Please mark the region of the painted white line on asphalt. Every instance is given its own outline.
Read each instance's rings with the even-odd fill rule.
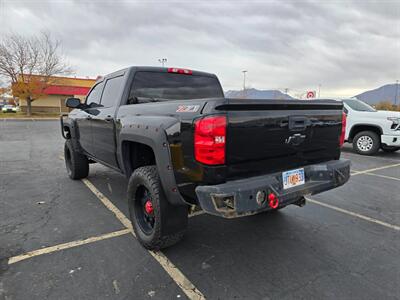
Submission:
[[[158,251],[148,251],[159,263],[169,275],[181,289],[186,295],[189,299],[196,300],[202,300],[206,299],[205,297],[194,285],[162,252]]]
[[[121,230],[109,233],[94,237],[86,238],[88,239],[79,240],[61,244],[40,249],[28,252],[24,254],[12,257],[8,259],[8,264],[10,265],[20,261],[41,255],[48,254],[66,249],[72,248],[83,245],[103,240],[111,238],[116,237],[130,233],[131,232],[130,228]]]
[[[353,176],[361,174],[363,174],[379,170],[395,167],[400,166],[400,163],[396,163],[396,164],[387,165],[380,167],[364,170],[354,172],[352,175]]]
[[[387,157],[375,156],[368,156],[368,158],[380,160],[385,161],[395,161],[399,159],[395,158]],[[343,154],[350,154],[349,157],[345,157],[343,158],[350,159],[353,157],[357,157],[361,158],[362,157],[366,157],[364,156],[356,153],[350,152],[345,151],[347,152],[342,151]]]
[[[350,211],[328,204],[315,200],[311,199],[307,197],[307,201],[324,207],[329,208],[342,213],[353,216],[366,221],[381,225],[385,227],[400,231],[400,226],[399,226],[381,221],[373,218]]]
[[[112,212],[113,212],[117,219],[127,228],[132,229],[132,225],[130,220],[102,193],[87,179],[82,179],[82,181],[97,198]]]
[[[198,211],[196,211],[192,213],[189,214],[189,218],[190,218],[201,215],[205,214],[206,213],[202,210]]]
[[[375,176],[380,177],[387,179],[396,180],[396,181],[400,181],[400,178],[398,178],[390,176],[378,174],[372,173],[365,173],[365,175]]]
[[[178,268],[160,251],[148,251],[157,261],[174,281],[182,290],[186,295],[190,299],[196,299],[200,300],[205,299],[204,295],[200,292]],[[133,232],[131,223],[129,219],[103,194],[87,179],[82,179],[82,181],[99,199],[110,211],[112,211],[122,224],[128,228],[132,234],[132,235],[136,237],[134,232]]]
[[[57,117],[51,118],[53,117],[44,118],[46,117],[40,118],[24,118],[20,117],[22,118],[4,118],[3,120],[4,122],[9,121],[41,121],[58,120],[60,119]]]

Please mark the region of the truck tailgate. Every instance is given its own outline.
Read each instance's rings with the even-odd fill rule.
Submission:
[[[226,99],[226,103],[221,103],[215,109],[226,112],[228,120],[226,150],[227,178],[230,178],[267,173],[295,168],[310,164],[339,158],[340,154],[339,140],[341,132],[342,110],[342,103],[334,100],[259,100],[237,99]]]

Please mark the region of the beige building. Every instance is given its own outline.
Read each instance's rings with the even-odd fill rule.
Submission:
[[[44,95],[32,101],[32,112],[38,112],[57,113],[68,112],[69,110],[65,105],[65,100],[70,97],[74,97],[79,98],[83,100],[91,88],[94,84],[96,80],[94,79],[81,78],[59,77],[54,77],[51,81],[55,83],[47,87],[44,91]],[[19,103],[21,110],[25,112],[27,109],[26,99],[20,99]]]

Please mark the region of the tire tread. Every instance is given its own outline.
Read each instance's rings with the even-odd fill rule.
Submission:
[[[65,148],[68,148],[71,158],[71,172],[69,175],[71,179],[76,180],[80,179],[85,178],[88,176],[89,172],[89,162],[86,156],[74,150],[72,143],[70,139],[68,139],[65,143]],[[64,154],[64,159],[66,159],[65,152]]]

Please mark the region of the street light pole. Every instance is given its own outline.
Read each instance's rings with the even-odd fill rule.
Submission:
[[[167,58],[162,58],[157,60],[162,64],[162,67],[164,67],[164,65],[167,61]]]
[[[319,84],[318,87],[318,98],[320,98],[320,96],[321,84]]]
[[[246,76],[247,70],[244,70],[242,71],[243,75],[243,93],[245,99],[246,97]]]
[[[394,104],[397,105],[398,93],[399,80],[396,80],[396,89],[395,100]]]

